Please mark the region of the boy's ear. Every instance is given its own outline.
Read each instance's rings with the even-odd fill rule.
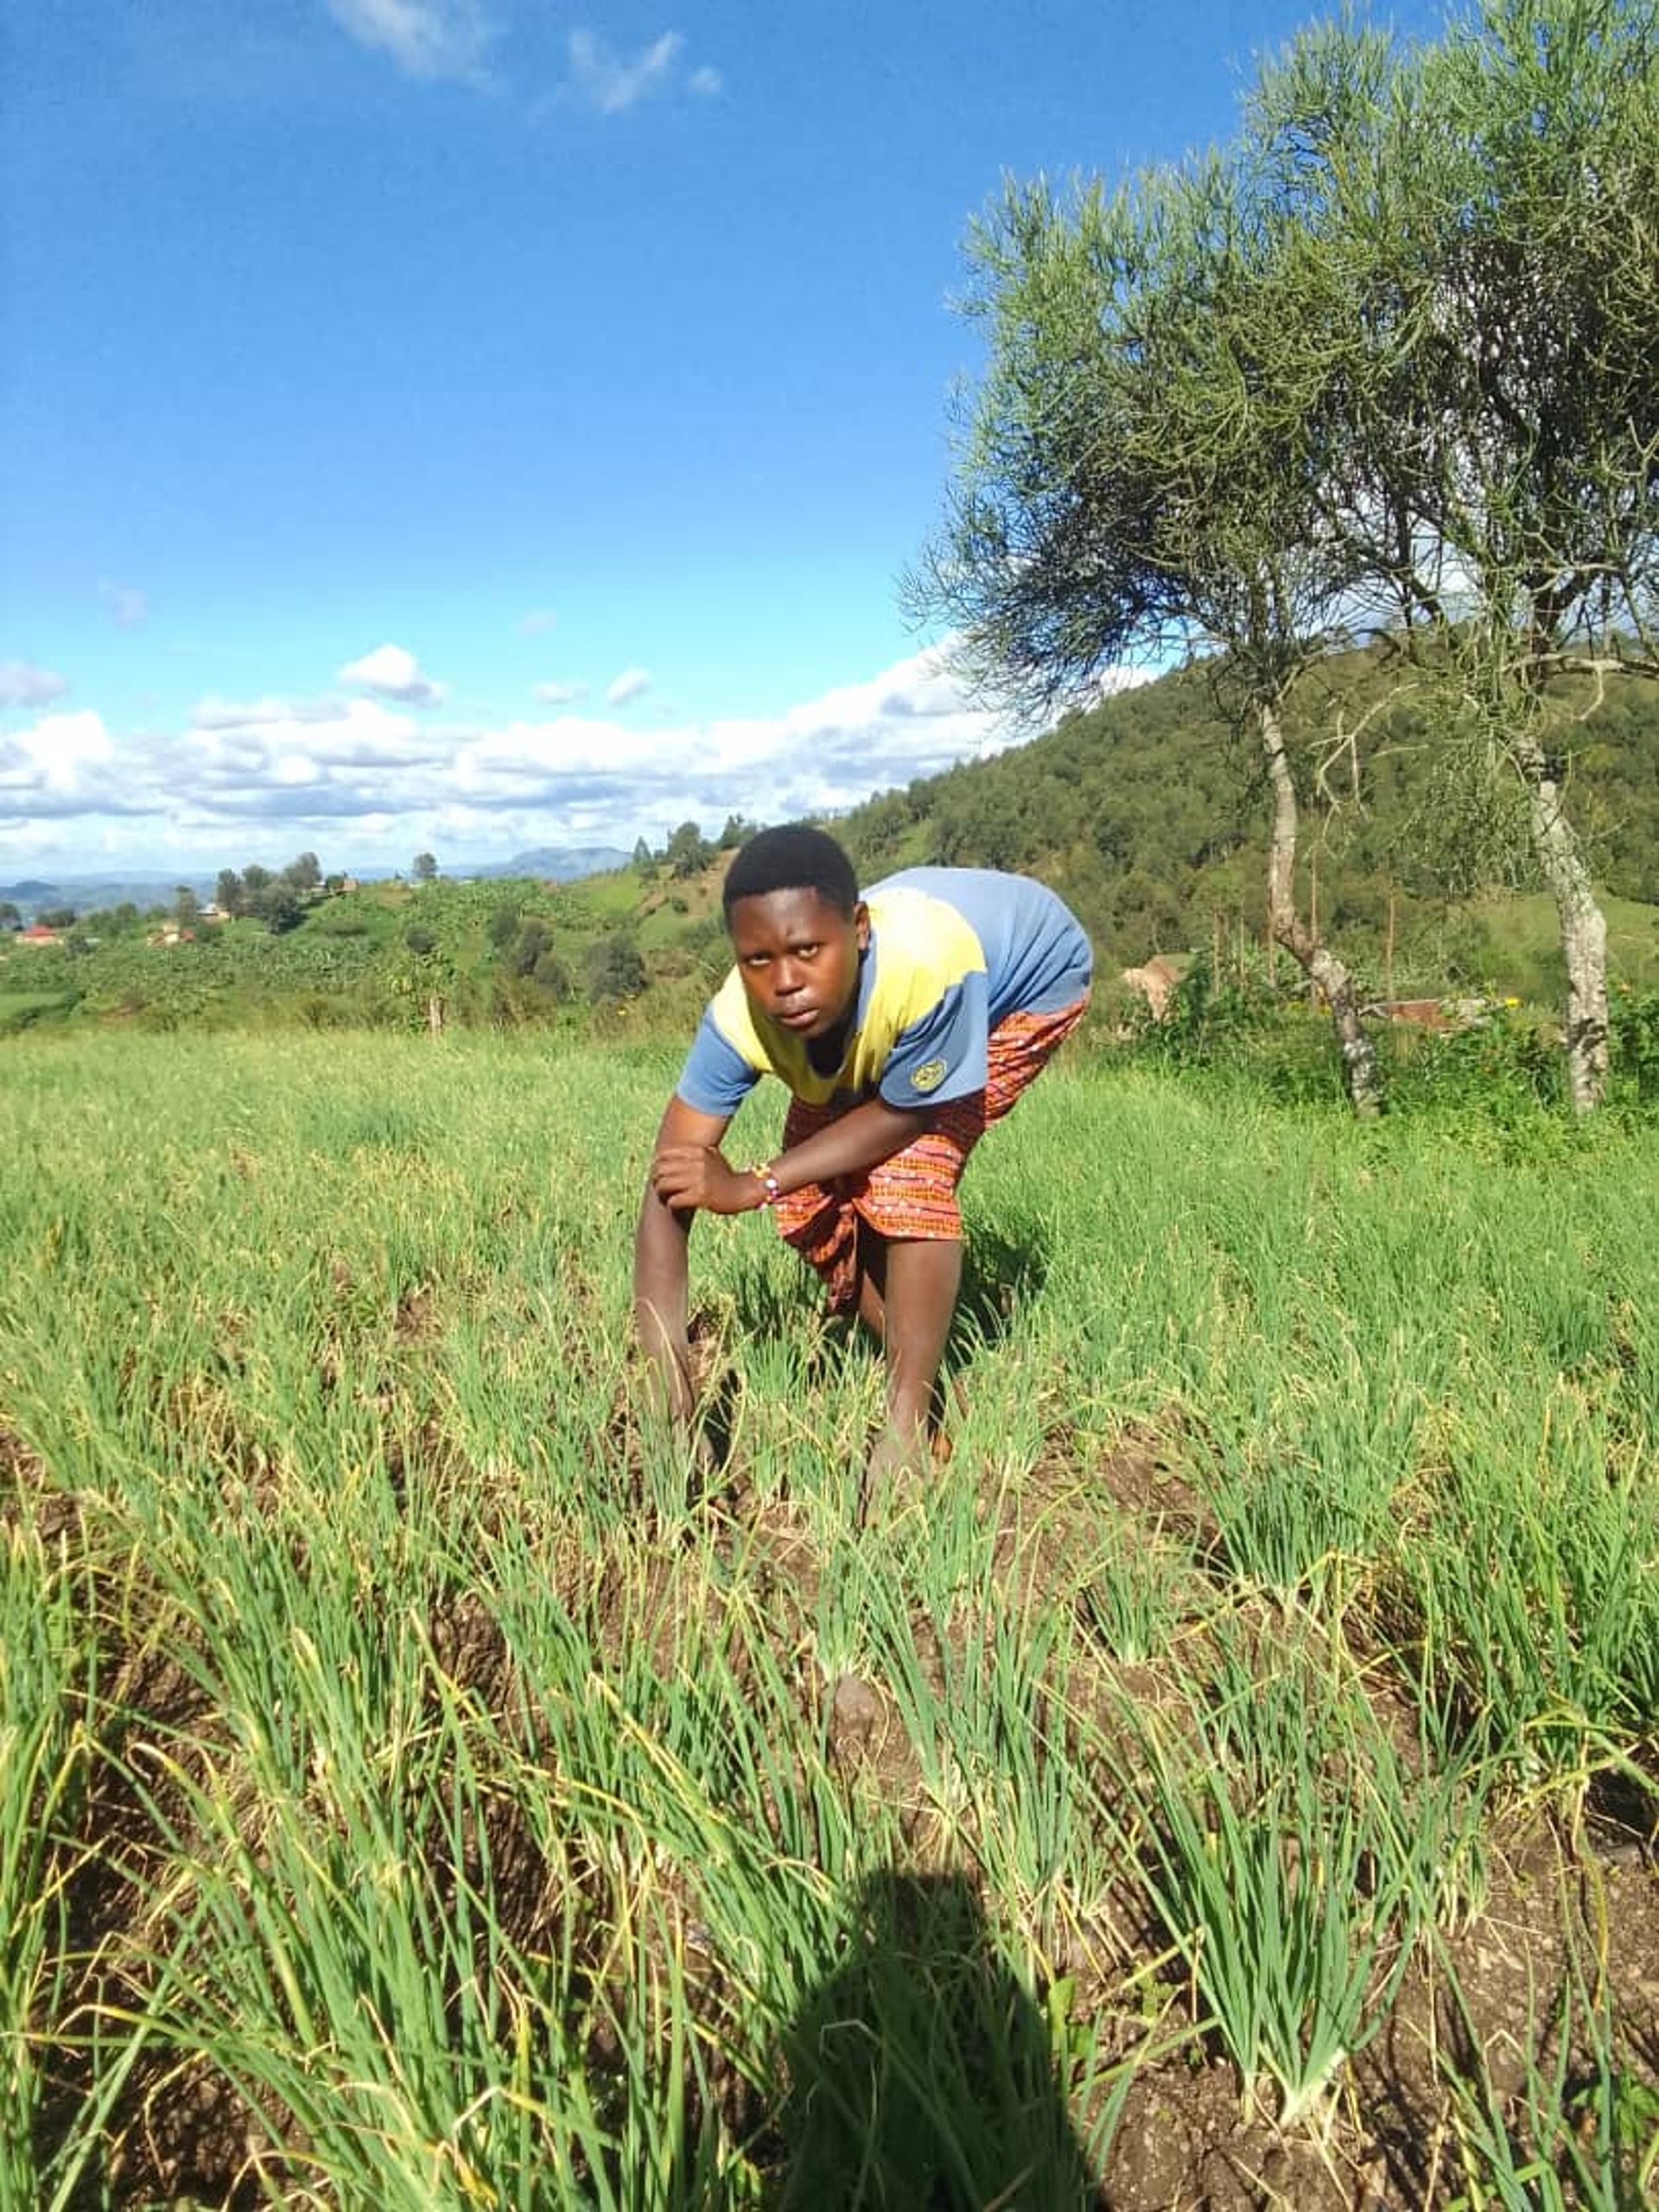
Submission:
[[[868,950],[871,934],[871,924],[868,904],[861,899],[855,907],[854,916],[856,947],[861,954]]]

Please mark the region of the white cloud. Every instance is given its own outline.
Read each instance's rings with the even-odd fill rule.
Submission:
[[[527,612],[522,618],[518,627],[524,635],[533,636],[544,634],[553,629],[556,622],[556,613],[550,609],[537,609]]]
[[[48,705],[70,690],[68,681],[60,674],[24,659],[0,664],[0,709],[21,708],[32,709]]]
[[[455,79],[479,82],[486,53],[499,34],[497,26],[476,0],[326,0],[330,13],[344,30],[363,46],[388,54],[406,74],[426,79]]]
[[[451,757],[457,743],[453,735],[427,727],[410,714],[394,711],[377,700],[356,699],[331,705],[263,700],[254,703],[244,721],[227,719],[228,702],[208,701],[196,710],[193,728],[173,765],[195,784],[256,790],[266,779],[281,784],[315,780],[311,768],[380,803],[384,777],[413,768],[439,766]],[[310,764],[310,770],[294,766],[299,760]]]
[[[105,582],[100,584],[100,595],[111,619],[123,629],[134,629],[143,626],[147,619],[149,611],[147,595],[141,588]]]
[[[614,52],[599,35],[581,28],[569,34],[568,47],[572,85],[580,97],[604,115],[623,113],[647,98],[671,90],[676,81],[684,41],[680,32],[665,32],[629,61]],[[719,75],[710,68],[701,67],[691,73],[688,88],[703,97],[720,89]]]
[[[125,810],[111,803],[115,744],[100,715],[91,710],[45,716],[31,728],[0,739],[0,810],[23,817]]]
[[[718,95],[723,90],[723,82],[719,71],[704,65],[693,71],[688,81],[689,89],[692,93],[700,97],[711,97]]]
[[[47,715],[25,733],[0,735],[0,827],[12,850],[50,836],[69,870],[105,839],[141,870],[233,864],[251,837],[318,850],[327,866],[405,865],[410,853],[430,847],[454,863],[504,857],[529,845],[604,842],[628,850],[641,833],[656,842],[688,818],[712,831],[732,813],[765,823],[844,810],[874,794],[1014,742],[1014,725],[968,702],[940,652],[930,649],[859,683],[836,686],[773,715],[658,723],[609,710],[550,712],[497,725],[445,723],[396,698],[202,700],[181,730],[112,737],[98,714]]]
[[[625,706],[641,696],[650,688],[652,678],[649,671],[642,667],[629,667],[617,676],[608,686],[606,692],[607,702],[613,706]]]
[[[409,705],[436,704],[444,696],[443,687],[431,681],[422,671],[414,656],[400,646],[387,643],[338,670],[339,680],[359,685],[379,695]]]
[[[537,683],[533,688],[533,695],[540,702],[556,706],[575,703],[586,696],[588,686],[579,682],[549,681]]]
[[[327,721],[341,711],[336,703],[326,701],[294,702],[269,696],[250,702],[236,702],[209,694],[192,711],[192,726],[201,730],[235,730],[285,722]]]

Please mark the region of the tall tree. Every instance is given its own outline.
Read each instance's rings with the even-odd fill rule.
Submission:
[[[989,361],[962,442],[946,524],[911,585],[912,604],[956,626],[969,670],[993,696],[1043,713],[1078,695],[1113,661],[1206,652],[1234,723],[1252,734],[1272,800],[1268,908],[1272,931],[1319,987],[1332,1012],[1349,1096],[1361,1115],[1379,1109],[1378,1074],[1354,978],[1297,906],[1294,874],[1300,810],[1283,726],[1286,704],[1305,674],[1341,637],[1353,578],[1345,550],[1319,523],[1322,458],[1289,387],[1279,326],[1299,305],[1297,271],[1273,254],[1273,237],[1242,163],[1216,158],[1152,174],[1111,195],[1095,184],[1062,207],[1046,184],[1011,188],[969,235],[970,311],[987,325]]]
[[[1457,694],[1447,724],[1519,779],[1538,868],[1556,903],[1568,985],[1565,1034],[1570,1096],[1582,1111],[1604,1096],[1607,1069],[1605,924],[1566,800],[1573,734],[1561,702],[1565,679],[1624,662],[1659,675],[1653,617],[1659,589],[1659,16],[1650,0],[1490,0],[1472,18],[1376,79],[1362,39],[1341,28],[1304,35],[1260,80],[1251,118],[1259,156],[1295,207],[1304,266],[1316,270],[1324,301],[1303,335],[1296,382],[1301,404],[1321,420],[1328,465],[1321,518],[1408,639],[1425,643]]]

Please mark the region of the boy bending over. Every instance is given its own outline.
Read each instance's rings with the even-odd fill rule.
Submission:
[[[772,1210],[783,1236],[825,1279],[833,1313],[856,1313],[885,1347],[887,1416],[865,1470],[865,1503],[900,1468],[923,1463],[938,1416],[935,1389],[961,1281],[962,1230],[956,1191],[969,1154],[988,1125],[1006,1114],[1086,1011],[1091,951],[1080,925],[1055,894],[1033,880],[990,871],[918,867],[882,880],[861,898],[851,861],[833,838],[809,826],[762,831],[738,851],[725,880],[722,905],[736,963],[707,1007],[658,1133],[635,1240],[634,1323],[680,1423],[695,1412],[687,1344],[688,1238],[694,1213]],[[764,1072],[781,1077],[792,1094],[779,1152],[755,1166],[730,1165],[719,1146],[735,1109]]]

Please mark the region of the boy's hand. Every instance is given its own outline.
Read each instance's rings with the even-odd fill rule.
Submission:
[[[764,1201],[765,1191],[754,1173],[733,1168],[715,1147],[691,1144],[674,1144],[661,1147],[653,1157],[650,1172],[650,1184],[657,1197],[675,1211],[702,1211],[728,1215],[754,1210]]]

